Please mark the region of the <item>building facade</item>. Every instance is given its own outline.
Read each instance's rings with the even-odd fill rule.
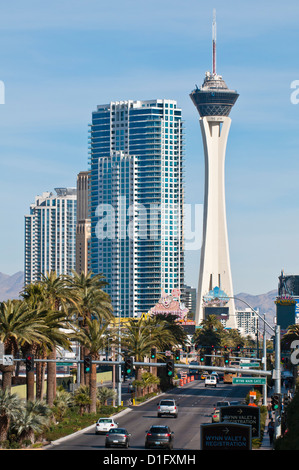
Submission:
[[[183,176],[182,169],[183,147],[183,135],[182,114],[175,101],[162,99],[145,101],[120,101],[98,106],[96,111],[92,113],[92,121],[90,129],[90,208],[91,229],[90,252],[90,269],[94,274],[103,273],[108,283],[106,291],[110,294],[115,313],[124,317],[132,317],[146,312],[158,302],[163,288],[166,292],[183,287],[184,275],[183,232]]]
[[[51,271],[56,271],[57,275],[64,274],[71,274],[71,271],[75,269],[75,244],[76,222],[76,207],[77,205],[75,188],[55,188],[56,194],[49,192],[45,192],[40,196],[36,196],[35,203],[30,206],[30,214],[25,216],[25,285],[40,280],[42,274],[45,275]]]
[[[77,176],[77,212],[76,235],[76,272],[79,274],[83,273],[87,274],[89,270],[88,261],[90,234],[89,202],[89,171],[82,171]]]

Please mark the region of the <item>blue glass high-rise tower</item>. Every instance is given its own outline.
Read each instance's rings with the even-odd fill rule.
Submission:
[[[184,282],[183,227],[183,174],[182,169],[183,147],[183,136],[182,113],[174,100],[159,99],[146,101],[120,101],[98,106],[96,111],[92,113],[92,122],[90,128],[90,208],[91,230],[89,269],[95,274],[103,273],[108,283],[106,290],[110,294],[115,313],[125,317],[131,317],[148,311],[159,300],[162,288],[169,293],[175,288],[182,289]]]

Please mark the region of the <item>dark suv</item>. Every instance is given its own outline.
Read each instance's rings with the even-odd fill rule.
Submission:
[[[173,433],[168,426],[160,425],[153,425],[146,433],[145,444],[145,448],[154,447],[165,447],[169,449],[173,449],[173,440],[174,438]]]

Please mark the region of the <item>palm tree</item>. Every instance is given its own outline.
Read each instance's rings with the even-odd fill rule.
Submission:
[[[55,271],[51,271],[45,275],[41,274],[41,282],[43,286],[46,304],[49,311],[54,312],[61,311],[65,313],[70,304],[74,305],[76,303],[76,299],[67,284],[67,280],[66,276],[60,275],[58,277]],[[49,349],[49,353],[48,358],[54,362],[48,362],[47,371],[47,403],[52,407],[56,391],[56,345],[55,341],[52,341],[52,345]],[[58,328],[54,331],[58,332]]]
[[[101,322],[105,319],[108,323],[113,317],[112,312],[113,310],[110,297],[103,289],[107,284],[102,274],[94,275],[90,272],[86,275],[83,271],[80,275],[74,271],[71,276],[66,276],[66,281],[74,299],[76,299],[72,307],[69,312],[70,315],[74,315],[78,322],[79,328],[84,328],[86,324],[86,319],[96,318]],[[85,383],[83,365],[81,365],[80,368],[81,385]],[[88,354],[83,345],[81,347],[81,358]]]
[[[160,383],[160,379],[153,374],[150,373],[150,372],[146,372],[142,374],[141,379],[142,380],[134,380],[132,384],[135,386],[139,387],[144,391],[145,391],[147,387],[148,390],[148,394],[149,392],[149,390],[152,385],[157,385]]]
[[[33,402],[29,401],[20,408],[19,408],[14,418],[12,425],[12,431],[15,431],[18,436],[20,440],[21,444],[26,440],[30,441],[32,445],[34,442],[34,437],[35,433],[40,433],[46,424],[48,424],[51,415],[51,411],[49,407],[44,403],[39,401]]]
[[[5,354],[10,354],[15,357],[20,348],[25,345],[32,347],[36,344],[41,344],[45,339],[45,327],[42,314],[38,308],[32,308],[24,302],[18,300],[14,301],[8,300],[9,301],[0,303],[0,341],[4,343]],[[11,378],[13,367],[11,366],[0,366],[3,373],[3,388],[11,388]]]
[[[0,390],[0,443],[6,440],[11,420],[14,419],[18,411],[22,406],[22,401],[16,393],[12,394],[8,389]]]
[[[57,390],[56,395],[54,401],[54,406],[56,407],[57,411],[56,415],[58,415],[58,420],[59,420],[65,415],[67,411],[74,403],[74,399],[73,395],[66,391],[63,387],[64,386],[60,386]]]
[[[106,342],[106,338],[105,334],[107,329],[109,325],[108,323],[101,324],[97,319],[92,319],[86,318],[85,324],[84,328],[82,328],[74,333],[73,338],[78,340],[88,351],[93,361],[98,360],[99,358],[99,351],[103,350],[105,346]],[[90,398],[91,402],[90,407],[90,412],[96,412],[96,397],[97,393],[96,376],[96,364],[93,362],[91,369],[89,386],[90,392]]]
[[[157,347],[158,351],[163,351],[167,348],[173,346],[177,343],[175,338],[169,329],[166,321],[160,320],[154,317],[150,317],[146,319],[141,318],[137,321],[132,319],[126,324],[126,328],[122,337],[123,348],[129,356],[134,356],[137,363],[138,362],[143,362],[145,357],[149,357],[150,353],[152,347]],[[140,366],[136,366],[136,379],[141,381],[142,369]],[[158,352],[156,356],[161,358],[165,355]]]
[[[299,325],[297,324],[293,324],[295,325],[291,325],[287,328],[287,332],[283,335],[281,342],[283,347],[287,348],[289,349],[292,342],[292,341],[297,340],[299,339]]]
[[[107,405],[107,400],[110,399],[114,399],[116,398],[116,394],[115,390],[112,389],[107,387],[100,387],[97,392],[97,394],[99,401],[101,405]]]
[[[82,385],[75,391],[74,396],[74,400],[75,404],[79,406],[80,412],[80,416],[82,416],[84,412],[84,411],[91,403],[91,401],[88,387],[84,385]]]

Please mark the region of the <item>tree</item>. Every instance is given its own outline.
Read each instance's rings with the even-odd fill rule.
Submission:
[[[82,385],[75,391],[74,396],[74,401],[77,406],[79,406],[80,412],[80,416],[82,416],[84,412],[91,403],[90,395],[89,391],[89,387],[85,386],[86,385]]]
[[[61,386],[56,390],[56,395],[54,399],[54,405],[57,411],[56,415],[58,415],[58,420],[59,420],[65,415],[67,410],[74,404],[74,399],[73,395],[68,392]]]
[[[14,393],[12,394],[9,389],[0,390],[0,443],[6,440],[11,420],[15,418],[18,412],[22,406],[22,402],[18,395]]]
[[[103,289],[107,284],[102,274],[94,275],[90,272],[87,274],[83,273],[79,274],[74,271],[71,276],[66,276],[66,282],[72,294],[73,299],[75,299],[73,306],[69,311],[69,316],[75,316],[78,323],[79,328],[83,329],[86,325],[86,319],[96,318],[101,322],[104,320],[108,322],[114,317],[112,313],[113,309],[110,297]],[[85,384],[83,365],[80,366],[81,371],[80,375],[82,384]],[[88,350],[84,349],[83,344],[81,347],[81,358],[88,354]]]
[[[99,351],[103,349],[106,343],[106,339],[105,334],[107,329],[109,325],[108,323],[102,324],[96,319],[92,319],[86,318],[85,326],[78,331],[75,331],[73,338],[77,340],[88,350],[91,357],[93,361],[98,360],[99,358]],[[96,412],[96,397],[97,393],[96,376],[96,364],[93,362],[92,363],[89,386],[90,392],[90,412]]]
[[[76,299],[73,293],[67,285],[66,276],[60,275],[58,277],[55,271],[50,271],[45,275],[41,274],[41,284],[42,282],[45,297],[44,301],[49,311],[54,312],[67,312],[67,308],[72,304],[73,306],[76,302]],[[56,343],[52,334],[52,343],[49,349],[49,353],[48,358],[54,362],[48,362],[47,371],[47,403],[52,407],[56,391]],[[58,332],[58,328],[54,331]]]
[[[150,353],[152,347],[157,347],[158,351],[164,351],[166,347],[172,347],[176,345],[176,340],[175,338],[169,329],[167,322],[154,317],[141,318],[137,321],[133,319],[129,320],[122,336],[122,342],[123,348],[129,356],[134,356],[136,362],[143,362],[145,357],[149,357]],[[141,380],[142,370],[141,366],[136,366],[136,378],[139,382]],[[164,354],[157,353],[157,357],[163,358]]]
[[[281,344],[285,349],[289,349],[292,342],[299,339],[299,325],[297,324],[293,324],[295,325],[291,325],[287,328],[287,332],[283,335],[281,342]]]
[[[19,407],[12,423],[12,430],[16,432],[19,437],[21,444],[26,440],[30,441],[32,445],[34,442],[34,437],[35,433],[40,433],[45,425],[49,423],[51,412],[50,408],[44,403],[39,401],[33,402],[29,401],[21,407]]]
[[[5,354],[10,354],[15,357],[21,346],[26,346],[32,348],[37,344],[41,344],[46,339],[45,333],[46,327],[43,321],[43,315],[39,308],[33,308],[25,302],[8,300],[8,301],[0,303],[0,341],[4,343]],[[11,366],[0,366],[3,373],[3,388],[11,388],[11,378],[13,367]]]
[[[115,390],[112,389],[107,387],[99,387],[97,393],[98,398],[101,405],[107,405],[108,398],[109,399],[115,399],[117,394],[116,394]]]
[[[160,379],[154,375],[149,372],[144,372],[141,377],[141,380],[134,380],[133,382],[133,386],[135,386],[140,387],[144,392],[147,388],[147,390],[149,394],[150,387],[153,385],[157,385],[160,383]]]

